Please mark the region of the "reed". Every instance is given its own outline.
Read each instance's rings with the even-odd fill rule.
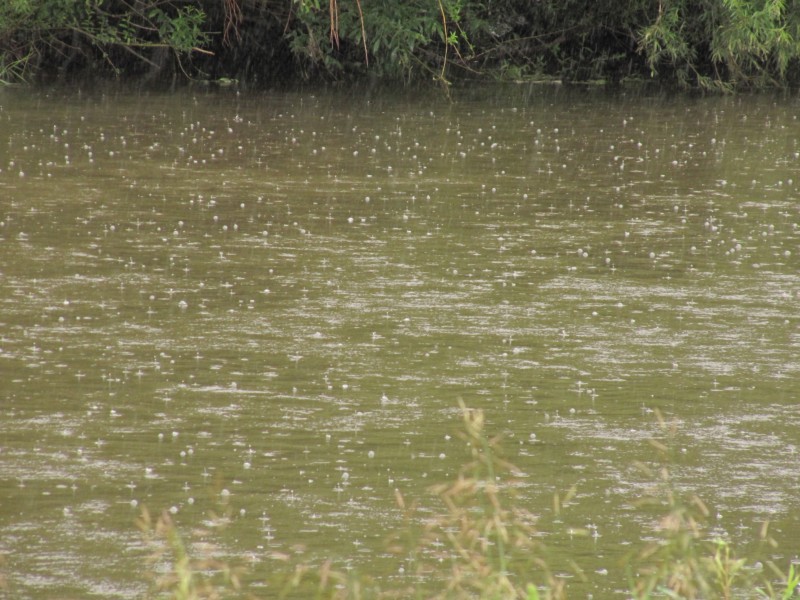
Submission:
[[[554,577],[548,564],[546,548],[539,538],[536,526],[537,517],[515,501],[512,483],[522,473],[504,458],[499,437],[489,438],[485,432],[485,420],[483,411],[469,409],[461,401],[462,425],[460,435],[470,452],[470,459],[462,468],[454,481],[434,485],[431,489],[441,504],[441,510],[425,518],[414,514],[398,492],[398,502],[406,514],[406,531],[414,531],[418,523],[422,522],[421,531],[405,538],[414,542],[407,549],[395,540],[391,547],[395,552],[404,551],[410,558],[417,584],[414,590],[415,597],[436,598],[564,598],[564,582]],[[444,574],[442,565],[448,566]]]
[[[151,597],[168,598],[175,600],[213,600],[224,597],[229,598],[241,591],[241,579],[244,569],[233,565],[228,561],[220,557],[220,551],[213,542],[213,534],[206,528],[194,530],[190,544],[176,526],[169,512],[164,511],[155,520],[144,507],[137,521],[137,525],[150,552],[147,557],[146,577],[151,585]]]
[[[372,578],[336,568],[330,560],[319,566],[294,561],[287,555],[275,555],[286,567],[278,573],[246,575],[270,581],[271,597],[335,600],[387,599],[391,598],[564,600],[569,596],[565,579],[554,575],[549,554],[536,527],[537,517],[521,507],[514,494],[514,480],[521,475],[518,469],[504,458],[500,438],[486,436],[484,413],[461,404],[462,426],[460,433],[470,456],[453,481],[433,485],[431,489],[440,509],[423,511],[396,492],[397,503],[405,516],[405,525],[387,539],[387,548],[405,559],[407,578],[389,588]],[[681,495],[671,477],[670,459],[676,427],[658,415],[663,435],[652,443],[658,457],[656,465],[639,464],[640,469],[654,482],[653,493],[635,503],[642,511],[657,511],[653,526],[655,539],[630,553],[622,566],[629,574],[629,599],[640,600],[655,598],[720,600],[755,598],[771,600],[800,598],[800,572],[792,563],[785,572],[768,559],[763,570],[754,568],[756,557],[741,557],[732,542],[711,536],[707,523],[711,511],[696,494]],[[203,600],[219,598],[258,598],[242,589],[245,570],[226,561],[209,539],[213,537],[209,530],[195,530],[191,536],[205,543],[187,543],[167,511],[154,520],[145,508],[138,524],[150,549],[148,574],[153,597],[177,600]],[[760,531],[758,555],[776,546],[766,523]],[[557,514],[575,492],[571,489],[564,498],[555,498],[553,505]],[[580,567],[572,562],[572,569],[580,578],[586,578]]]
[[[650,440],[658,455],[658,466],[654,469],[640,462],[637,467],[655,482],[654,493],[635,502],[642,510],[654,507],[662,514],[654,527],[656,539],[631,554],[625,566],[629,576],[631,597],[637,600],[647,600],[651,598],[712,599],[728,600],[734,598],[787,598],[800,597],[792,565],[789,574],[782,573],[778,567],[769,561],[770,569],[782,584],[780,591],[775,590],[771,581],[755,566],[759,561],[740,556],[731,542],[714,536],[710,533],[708,523],[711,512],[702,499],[695,494],[681,494],[674,483],[670,467],[678,425],[666,421],[660,411],[656,412],[664,441]],[[769,535],[769,522],[761,527],[758,555],[766,548],[774,548],[778,544]]]

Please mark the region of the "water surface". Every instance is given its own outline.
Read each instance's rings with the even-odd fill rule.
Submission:
[[[575,597],[626,595],[619,559],[651,534],[652,517],[631,508],[649,486],[633,463],[656,458],[645,440],[659,433],[655,409],[679,422],[673,471],[677,486],[699,493],[713,508],[713,532],[748,547],[767,518],[781,544],[772,557],[783,563],[797,557],[800,337],[798,100],[790,97],[682,98],[514,87],[441,97],[353,92],[247,93],[188,90],[173,94],[72,90],[0,90],[0,369],[4,417],[0,425],[0,523],[10,589],[16,598],[142,597],[145,550],[133,523],[141,507],[171,510],[188,529],[207,519],[210,509],[228,513],[220,538],[232,555],[249,557],[255,572],[273,570],[269,552],[303,548],[302,557],[402,580],[405,559],[385,552],[385,535],[402,524],[394,490],[436,506],[427,488],[455,476],[466,455],[456,435],[459,399],[487,413],[490,433],[502,433],[508,457],[527,475],[517,485],[522,505],[542,516],[542,531],[558,565],[569,555],[590,575],[589,583],[572,582]],[[577,486],[573,504],[553,523],[551,495]],[[568,528],[589,530],[589,537],[567,537]]]

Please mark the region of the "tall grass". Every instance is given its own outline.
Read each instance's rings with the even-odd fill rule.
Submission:
[[[486,436],[484,412],[461,405],[462,423],[460,434],[471,455],[454,480],[437,484],[430,488],[441,504],[439,512],[424,514],[397,492],[397,501],[405,516],[405,526],[387,540],[389,550],[403,556],[409,569],[404,583],[387,588],[371,578],[336,569],[330,560],[319,566],[291,562],[287,556],[279,556],[287,565],[281,574],[265,575],[275,592],[269,597],[361,600],[369,598],[564,600],[569,596],[565,578],[554,575],[549,555],[536,528],[536,516],[521,507],[514,494],[513,480],[521,474],[503,455],[499,438]],[[723,600],[738,598],[756,598],[772,600],[800,598],[800,572],[794,564],[784,571],[767,559],[764,570],[754,568],[757,559],[740,556],[732,543],[712,536],[706,524],[711,511],[697,495],[681,496],[671,479],[669,442],[651,441],[659,458],[657,466],[638,465],[655,484],[654,493],[635,502],[644,511],[658,510],[653,524],[655,539],[630,553],[623,566],[629,576],[629,599],[646,600],[653,598]],[[186,542],[167,511],[155,520],[144,509],[138,523],[151,550],[149,575],[152,597],[179,600],[211,600],[219,598],[257,598],[242,587],[244,569],[220,558],[214,546],[207,541],[200,551]],[[759,552],[776,547],[766,523],[761,531]],[[658,414],[664,440],[672,439],[676,430]],[[553,504],[557,512],[574,491],[569,491],[564,499],[556,498]],[[209,531],[196,530],[192,536],[209,539]],[[578,564],[571,564],[578,577],[586,578]]]
[[[210,600],[226,597],[241,590],[240,576],[243,572],[243,568],[235,566],[226,560],[216,557],[220,553],[213,542],[207,541],[197,544],[193,548],[189,548],[168,512],[164,511],[157,519],[153,519],[147,509],[143,508],[137,523],[144,539],[151,551],[147,559],[147,577],[151,583],[151,593],[157,598],[171,598],[175,600]],[[207,529],[194,530],[193,537],[208,540],[213,538],[213,534]]]
[[[411,558],[417,584],[413,590],[415,597],[436,598],[539,598],[539,589],[545,598],[563,598],[563,581],[554,577],[549,566],[546,549],[537,534],[536,523],[537,517],[517,503],[510,483],[521,474],[516,467],[503,458],[499,438],[488,438],[484,431],[485,423],[483,411],[469,409],[461,403],[462,427],[460,435],[469,449],[470,459],[462,468],[454,481],[433,485],[432,490],[441,502],[442,508],[438,513],[424,518],[418,517],[398,492],[398,502],[407,514],[405,531],[406,547],[396,537],[390,545],[393,550],[406,552]]]
[[[799,581],[793,565],[789,565],[789,573],[784,573],[772,561],[765,561],[770,570],[765,574],[756,565],[760,564],[756,559],[740,556],[731,542],[714,536],[710,533],[708,525],[710,510],[701,498],[695,494],[681,495],[674,484],[670,470],[671,442],[677,433],[675,424],[667,424],[660,412],[656,412],[665,443],[650,439],[659,459],[658,468],[653,469],[640,462],[638,467],[657,484],[655,493],[636,502],[640,508],[656,507],[661,514],[655,527],[657,538],[631,555],[626,567],[631,578],[631,596],[638,600],[654,598],[709,599],[756,598],[800,598]],[[774,548],[778,545],[769,534],[769,522],[765,522],[760,531],[758,556],[767,548]],[[779,583],[777,588],[770,575]]]

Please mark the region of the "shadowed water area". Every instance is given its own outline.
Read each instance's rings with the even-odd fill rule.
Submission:
[[[678,421],[673,475],[679,488],[696,492],[711,506],[714,533],[747,546],[767,519],[779,544],[770,557],[785,563],[800,553],[800,412],[800,193],[800,104],[794,97],[676,98],[514,86],[457,94],[453,104],[434,94],[180,92],[156,93],[0,90],[0,550],[13,598],[142,597],[145,549],[134,523],[141,507],[172,510],[179,525],[190,528],[229,511],[219,542],[261,574],[276,569],[271,553],[293,549],[314,564],[326,559],[402,584],[406,558],[385,551],[385,535],[403,525],[394,490],[436,506],[428,486],[454,478],[467,455],[458,436],[458,399],[486,411],[488,433],[503,435],[506,456],[525,474],[515,482],[520,505],[542,516],[541,532],[557,567],[574,558],[590,581],[570,581],[575,597],[624,597],[627,584],[619,560],[653,535],[654,516],[631,506],[652,483],[634,465],[656,456],[646,439],[660,435],[655,409]],[[552,516],[552,496],[575,486],[578,494],[556,519]]]

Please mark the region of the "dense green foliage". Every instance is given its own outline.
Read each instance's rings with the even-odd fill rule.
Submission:
[[[405,0],[401,2],[372,2],[368,0],[68,0],[5,0],[0,6],[0,78],[10,82],[33,73],[62,74],[101,69],[111,73],[163,78],[179,74],[205,80],[233,79],[266,84],[277,79],[347,79],[367,76],[406,82],[432,78],[444,82],[467,78],[529,79],[547,77],[569,81],[643,79],[653,78],[686,87],[727,90],[791,85],[800,79],[800,0],[536,0]]]
[[[100,66],[116,74],[126,71],[139,72],[144,68],[155,72],[161,70],[169,57],[189,54],[210,39],[204,31],[206,16],[201,7],[190,3],[87,0],[8,0],[0,5],[0,74],[5,79],[20,79],[33,70],[59,71],[63,73],[83,69],[94,69]]]

